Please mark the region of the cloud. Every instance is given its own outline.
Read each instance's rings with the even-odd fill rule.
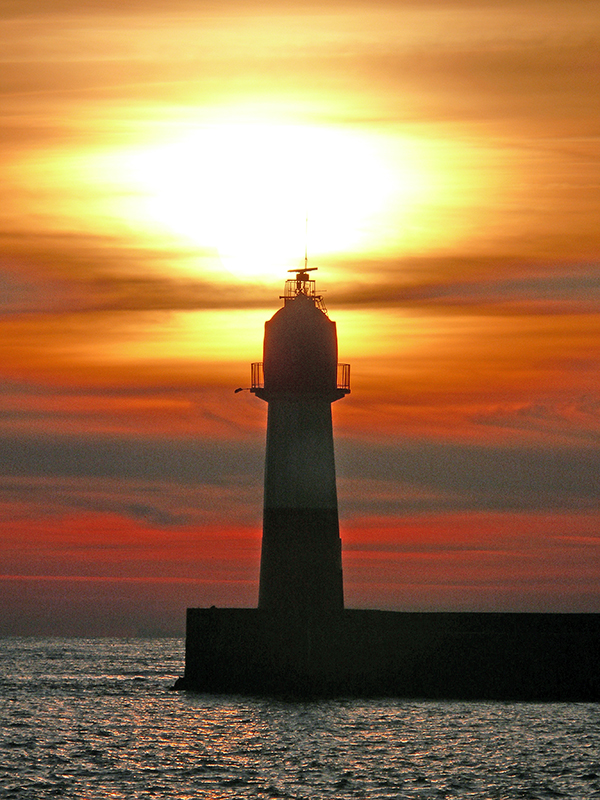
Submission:
[[[262,286],[252,286],[241,292],[238,286],[200,278],[173,278],[166,276],[121,275],[113,274],[98,275],[91,265],[89,277],[84,273],[72,278],[46,279],[27,278],[14,271],[0,272],[0,290],[4,289],[0,304],[0,314],[95,312],[107,311],[182,310],[261,308],[268,302],[269,295]],[[112,260],[108,252],[104,252],[102,267],[110,266],[110,260],[118,261],[118,250],[112,253]],[[47,259],[52,255],[48,251],[42,258]],[[56,257],[61,252],[57,248]],[[63,261],[61,268],[66,266]]]
[[[342,441],[337,444],[338,471],[341,481],[341,504],[344,512],[350,516],[374,513],[386,515],[401,514],[415,510],[426,512],[457,510],[536,510],[559,509],[583,510],[597,508],[600,498],[597,476],[600,470],[600,450],[584,448],[535,449],[521,446],[502,448],[423,441],[418,443],[401,443],[381,445]]]
[[[107,519],[118,517],[141,521],[151,527],[219,526],[224,523],[259,526],[262,504],[262,448],[224,443],[160,441],[89,437],[15,438],[0,438],[0,512],[6,524],[20,518],[29,520],[30,526],[47,517],[93,514],[104,515]]]
[[[512,258],[473,258],[465,254],[464,258],[411,259],[380,261],[363,265],[368,279],[361,282],[342,283],[336,290],[336,305],[395,306],[472,309],[481,312],[513,314],[548,314],[595,313],[600,302],[600,264],[578,262],[564,263],[516,261]]]
[[[3,493],[8,502],[32,502],[43,513],[44,501],[51,510],[55,505],[104,513],[115,513],[161,525],[181,525],[223,518],[258,518],[262,502],[263,443],[250,443],[127,439],[91,437],[13,438],[0,437],[0,452]],[[337,445],[341,513],[350,518],[367,514],[402,515],[411,512],[510,510],[583,510],[596,508],[600,499],[597,478],[600,467],[600,451],[587,448],[488,447],[426,441],[407,443],[380,444],[341,440]]]
[[[153,480],[173,480],[179,483],[197,485],[204,483],[223,485],[243,479],[254,481],[254,476],[260,475],[262,468],[262,451],[256,444],[229,442],[132,438],[92,436],[13,437],[7,436],[0,437],[0,471],[6,475],[104,477]]]
[[[177,83],[193,84],[203,99],[219,83],[221,92],[260,87],[306,90],[317,75],[320,90],[351,86],[380,96],[381,108],[397,114],[407,94],[422,116],[428,109],[433,117],[506,119],[517,114],[550,116],[560,125],[553,106],[553,94],[563,97],[570,111],[586,116],[582,101],[594,91],[585,77],[594,66],[598,32],[597,17],[586,3],[555,3],[550,11],[536,2],[510,3],[486,7],[478,3],[379,3],[364,7],[343,2],[313,3],[256,2],[190,3],[91,2],[83,6],[55,0],[50,3],[3,4],[6,30],[5,59],[10,90],[114,91],[118,86],[127,87],[130,94],[143,93],[143,86],[153,85],[157,96],[168,98],[168,87],[177,94]]]
[[[590,611],[598,608],[598,513],[595,509],[587,513],[563,511],[550,513],[524,512],[439,512],[386,517],[376,516],[347,521],[343,528],[345,585],[352,605],[427,610],[454,609],[488,611]]]
[[[177,259],[190,265],[188,274],[180,268],[180,275],[166,272],[162,266],[173,254],[173,250],[138,247],[116,237],[87,235],[29,235],[0,233],[0,244],[5,256],[0,260],[1,312],[7,314],[27,312],[72,312],[268,308],[279,293],[279,281],[245,283],[242,292],[236,280],[202,275],[202,262],[207,259],[219,264],[217,254],[200,248],[178,251]],[[474,258],[465,253],[463,257],[400,259],[394,256],[374,261],[335,263],[324,259],[322,280],[330,285],[349,271],[357,273],[358,278],[349,281],[342,278],[335,286],[334,306],[448,308],[511,314],[562,314],[595,312],[600,302],[600,264],[584,261],[549,262],[497,257]],[[228,274],[220,266],[221,276]]]
[[[257,480],[254,484],[249,477],[223,485],[199,481],[189,485],[175,480],[56,476],[4,476],[0,477],[0,515],[6,528],[17,520],[26,520],[34,527],[44,519],[80,516],[82,520],[90,514],[99,515],[108,520],[119,518],[133,520],[144,524],[149,528],[220,528],[227,520],[227,525],[238,525],[258,529],[261,512],[262,488]]]
[[[245,283],[242,291],[239,284],[223,266],[214,249],[188,246],[178,243],[174,251],[172,243],[162,248],[134,242],[116,235],[80,234],[76,232],[47,233],[0,230],[0,287],[4,287],[0,302],[0,314],[165,310],[194,310],[228,308],[260,308],[270,305],[280,292],[279,281]],[[174,259],[178,268],[167,268]]]

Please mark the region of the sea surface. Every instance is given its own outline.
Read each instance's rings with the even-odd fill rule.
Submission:
[[[210,696],[169,691],[183,669],[182,639],[54,639],[0,638],[0,798],[112,800],[143,798],[307,798],[423,798],[531,799],[562,798],[589,800],[600,796],[600,705],[568,703],[437,702],[392,700],[343,700],[320,702],[292,702],[236,696]]]

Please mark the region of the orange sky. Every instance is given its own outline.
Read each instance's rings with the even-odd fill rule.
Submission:
[[[0,633],[182,633],[186,606],[256,604],[266,405],[232,389],[249,383],[249,362],[261,358],[263,322],[276,311],[286,270],[303,264],[305,243],[339,334],[340,360],[352,363],[352,394],[334,406],[347,605],[403,609],[544,610],[599,611],[598,440],[600,174],[598,113],[600,18],[592,0],[477,2],[199,2],[17,0],[1,4],[0,245],[0,578],[7,601],[0,615]]]

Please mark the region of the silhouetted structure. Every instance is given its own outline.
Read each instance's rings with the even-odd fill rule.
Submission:
[[[600,680],[596,669],[600,659],[600,614],[412,613],[344,609],[331,413],[331,404],[349,392],[349,364],[338,365],[336,326],[328,317],[306,267],[286,282],[283,307],[266,323],[263,361],[252,365],[252,392],[268,403],[263,532],[258,609],[187,609],[185,674],[174,687],[196,691],[301,695],[392,695],[409,697],[553,700],[600,700]]]
[[[349,365],[341,366],[342,383],[338,383],[337,345],[336,325],[325,313],[321,298],[316,295],[315,284],[306,269],[297,271],[296,279],[286,281],[283,306],[265,326],[263,363],[252,364],[252,392],[268,403],[262,549],[258,608],[289,621],[311,617],[322,618],[341,613],[343,609],[343,588],[332,427],[331,404],[349,392]]]

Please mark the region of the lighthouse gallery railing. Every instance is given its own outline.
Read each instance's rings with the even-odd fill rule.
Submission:
[[[350,364],[346,363],[337,363],[337,389],[350,392]],[[251,390],[264,389],[264,375],[263,362],[255,362],[251,364]]]

